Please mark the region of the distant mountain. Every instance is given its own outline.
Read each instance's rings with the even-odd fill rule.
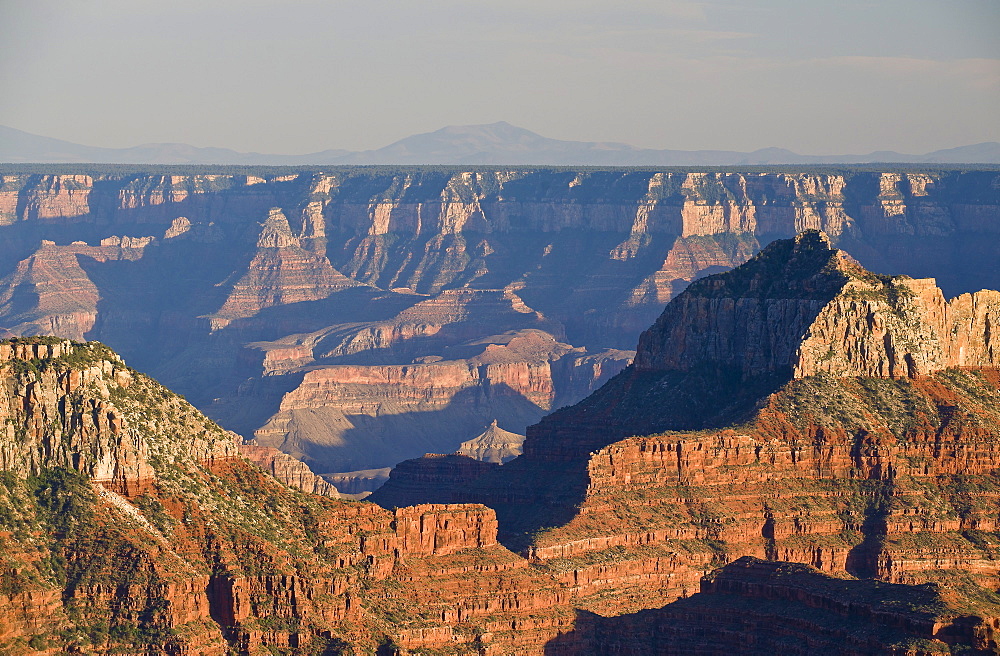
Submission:
[[[379,149],[356,152],[340,149],[327,150],[301,155],[245,153],[223,148],[203,148],[174,143],[145,144],[123,149],[93,147],[31,134],[0,125],[0,162],[15,163],[219,164],[256,165],[413,164],[438,164],[668,166],[696,166],[861,163],[936,163],[944,164],[971,163],[1000,164],[1000,143],[990,142],[941,150],[919,155],[882,151],[861,155],[801,155],[782,148],[765,148],[750,152],[715,150],[692,151],[644,149],[621,143],[568,141],[551,139],[505,122],[490,124],[446,127],[436,131],[411,136]]]
[[[11,163],[111,163],[134,164],[226,164],[249,165],[288,165],[332,163],[352,152],[345,150],[328,150],[308,155],[294,156],[253,153],[243,153],[223,148],[205,148],[177,143],[154,143],[120,149],[86,146],[66,141],[36,135],[0,125],[0,162]]]

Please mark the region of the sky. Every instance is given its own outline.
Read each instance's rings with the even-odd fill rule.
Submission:
[[[301,154],[328,149],[373,150],[410,135],[449,126],[506,121],[553,139],[619,142],[647,148],[749,150],[778,146],[805,154],[851,154],[885,150],[916,153],[1000,139],[1000,0],[427,0],[0,0],[0,125],[88,145],[121,148],[145,143],[176,142],[266,153]]]

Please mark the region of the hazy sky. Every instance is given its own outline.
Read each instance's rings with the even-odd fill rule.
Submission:
[[[443,126],[507,121],[555,139],[619,141],[650,148],[750,150],[773,145],[811,154],[861,153],[886,149],[913,153],[1000,139],[1000,0],[491,0],[0,0],[0,125],[90,145],[123,147],[151,142],[178,142],[262,152],[296,154],[332,148],[369,149]]]

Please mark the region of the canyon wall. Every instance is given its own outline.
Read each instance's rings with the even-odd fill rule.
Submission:
[[[231,430],[302,459],[316,471],[329,474],[389,466],[424,452],[453,452],[496,420],[502,429],[519,434],[550,410],[577,402],[619,372],[629,361],[638,336],[691,280],[739,265],[771,239],[820,228],[870,269],[936,277],[948,296],[1000,287],[997,261],[1000,202],[995,171],[850,170],[846,171],[702,172],[631,170],[360,168],[305,172],[222,173],[62,172],[0,175],[0,326],[13,334],[51,334],[74,339],[99,339],[183,394]],[[453,368],[454,385],[430,388],[418,372]]]
[[[682,653],[683,637],[665,625],[690,607],[676,601],[692,595],[709,572],[745,556],[807,564],[830,574],[905,584],[963,585],[962,603],[996,588],[1000,580],[994,552],[1000,541],[1000,368],[993,329],[1000,307],[999,294],[985,290],[946,302],[933,281],[877,275],[866,270],[817,231],[806,231],[793,239],[774,242],[742,267],[697,281],[671,303],[640,340],[635,363],[581,403],[553,413],[528,429],[522,456],[502,466],[449,482],[427,457],[402,463],[371,500],[384,505],[403,505],[451,488],[452,494],[437,501],[480,502],[497,510],[500,541],[551,573],[571,590],[576,608],[606,617],[662,606],[664,614],[642,615],[649,631],[667,637],[663,653]],[[597,622],[598,633],[555,641],[570,653],[584,653],[606,639],[626,650],[631,623]],[[755,615],[744,607],[738,616],[703,614],[737,626]],[[979,636],[982,651],[992,649],[988,632]],[[861,645],[856,653],[880,653],[876,647]],[[749,623],[730,637],[736,645]],[[613,625],[625,633],[600,634]]]
[[[283,484],[241,454],[231,434],[217,426],[181,398],[124,364],[121,358],[99,343],[80,344],[51,338],[24,338],[0,343],[0,408],[7,428],[0,434],[0,643],[9,655],[103,654],[262,655],[390,651],[404,653],[426,647],[456,646],[460,653],[542,653],[546,641],[573,627],[563,585],[498,544],[495,512],[480,505],[421,505],[388,512],[372,504],[309,494]],[[251,447],[251,455],[271,466],[283,461],[262,447]]]
[[[613,617],[581,612],[575,630],[554,640],[547,648],[547,655],[565,656],[590,653],[724,656],[728,654],[805,656],[816,654],[919,656],[944,655],[963,652],[982,654],[994,653],[998,649],[995,622],[962,615],[963,610],[952,601],[951,595],[939,586],[907,586],[825,577],[810,566],[762,561],[746,556],[702,579],[699,592],[662,608]],[[994,599],[978,609],[996,615]],[[955,588],[963,588],[961,581],[953,581]]]
[[[782,650],[783,640],[808,636],[815,649],[849,639],[855,653],[948,654],[954,648],[994,649],[999,603],[988,596],[974,597],[968,581],[948,579],[948,595],[933,586],[884,585],[830,578],[811,569],[742,559],[692,585],[689,598],[639,613],[664,597],[659,586],[700,553],[691,547],[641,562],[608,552],[588,563],[544,552],[541,544],[528,560],[499,545],[495,511],[478,504],[422,504],[387,511],[375,505],[308,494],[282,484],[238,453],[233,438],[180,398],[134,370],[104,346],[41,338],[0,342],[0,380],[8,429],[0,438],[0,642],[10,655],[52,656],[63,653],[288,656],[347,653],[582,654],[634,649],[641,653],[703,653],[739,645]],[[621,457],[630,445],[623,443],[593,462],[595,494],[617,487],[639,489],[653,479],[687,478],[706,485],[726,472],[709,461],[736,466],[748,461],[740,439],[709,458],[695,448],[683,468],[672,469],[651,454],[669,453],[671,449],[642,448],[643,456]],[[500,466],[451,455],[497,472]],[[785,536],[792,524],[779,523],[774,535]],[[613,610],[601,617],[582,608]],[[644,557],[654,550],[647,533]],[[760,621],[775,628],[761,633]],[[683,520],[674,531],[690,530]]]
[[[346,651],[566,654],[657,648],[660,653],[718,653],[739,644],[792,654],[783,644],[807,635],[816,650],[850,637],[852,653],[948,654],[996,649],[1000,529],[1000,367],[996,367],[992,327],[1000,295],[984,291],[948,302],[928,281],[872,275],[815,231],[773,244],[741,268],[694,283],[641,339],[637,359],[584,401],[555,413],[529,429],[521,456],[501,465],[459,455],[418,457],[395,469],[373,504],[306,494],[246,460],[234,437],[99,344],[75,344],[56,338],[20,338],[0,344],[7,430],[0,437],[0,619],[0,638],[25,655],[71,651],[197,654],[335,653]],[[333,395],[346,406],[378,395],[362,387],[380,376],[415,380],[391,395],[392,402],[424,403],[440,394],[429,366],[452,372],[439,380],[445,396],[488,370],[540,402],[555,397],[556,387],[524,366],[540,341],[556,358],[591,358],[539,328],[524,327],[452,347],[465,357],[395,365],[375,362],[308,367],[287,395]],[[267,447],[241,448],[300,488],[308,479]],[[740,308],[742,333],[765,335],[752,321],[768,321],[773,334],[738,348],[726,307]],[[701,299],[721,304],[715,319],[694,311]],[[744,557],[808,564],[830,576]],[[864,636],[846,628],[862,620],[871,628]],[[781,624],[779,631],[758,631],[759,622]],[[920,598],[919,608],[900,607],[899,600]],[[646,431],[661,420],[678,426]],[[693,638],[717,626],[709,641]]]

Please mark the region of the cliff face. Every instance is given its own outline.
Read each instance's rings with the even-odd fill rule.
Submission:
[[[104,345],[72,343],[52,338],[0,342],[0,380],[6,429],[0,438],[0,642],[10,654],[123,653],[208,655],[309,654],[381,649],[407,650],[450,645],[466,653],[479,651],[541,653],[545,642],[572,625],[564,586],[496,543],[496,514],[481,505],[424,505],[388,512],[376,506],[307,494],[282,484],[240,455],[231,435],[153,381],[129,368]],[[283,459],[256,446],[255,460],[269,459],[272,468]]]
[[[424,453],[457,450],[453,435],[457,433],[476,437],[485,423],[499,416],[519,427],[535,421],[560,400],[571,399],[627,365],[632,353],[609,350],[596,356],[559,342],[543,330],[529,329],[469,342],[441,351],[457,359],[422,358],[436,361],[405,364],[348,364],[309,368],[294,389],[284,394],[276,413],[253,434],[258,443],[280,449],[310,463],[320,463],[335,473],[373,467],[399,458],[418,457]]]
[[[1000,318],[1000,293],[985,290],[946,302],[933,279],[892,278],[868,273],[842,252],[834,251],[828,239],[818,232],[805,232],[793,241],[776,242],[732,275],[714,276],[697,282],[669,306],[653,326],[641,336],[634,368],[641,372],[672,371],[689,372],[698,368],[723,367],[745,379],[790,369],[795,379],[824,372],[838,377],[916,377],[951,367],[998,366],[1000,351],[992,328]]]
[[[783,348],[789,340],[775,337],[760,355],[718,362],[732,353],[722,329],[700,361],[671,370],[663,335],[686,335],[658,323],[643,340],[643,357],[587,400],[532,428],[522,456],[502,466],[459,455],[423,458],[393,472],[379,502],[393,509],[309,494],[279,482],[243,457],[230,434],[102,347],[42,338],[0,343],[8,427],[0,437],[0,639],[14,653],[299,654],[384,650],[498,654],[585,653],[657,649],[659,653],[720,653],[742,644],[774,653],[794,653],[784,645],[805,635],[817,649],[847,641],[855,653],[945,654],[996,649],[1000,528],[997,429],[1000,424],[1000,368],[987,366],[866,376],[796,370],[814,351]],[[938,293],[896,294],[904,280],[873,276],[837,252],[817,233],[770,247],[744,268],[694,288],[728,293],[819,302],[810,321],[790,312],[791,326],[817,326],[798,336],[802,343],[828,334],[832,346],[879,361],[917,337],[948,352],[989,358],[990,295],[921,315],[901,303],[933,306]],[[689,420],[704,407],[730,403],[724,384],[758,393],[763,382],[780,385],[756,400],[742,425],[615,439],[608,428],[648,425],[653,413]],[[670,385],[697,381],[713,393],[705,403],[674,412]],[[871,320],[859,323],[850,315],[815,322],[857,289]],[[521,361],[514,338],[468,357],[498,366]],[[893,582],[838,581],[809,570],[744,560],[710,573],[744,556],[808,563],[827,573]],[[457,488],[459,503],[410,504],[416,494]],[[275,453],[257,446],[271,470],[283,470]],[[872,368],[847,355],[840,366]],[[882,331],[881,351],[864,332]],[[819,328],[863,325],[861,333]],[[788,280],[768,285],[767,270]],[[940,318],[946,335],[927,332]],[[711,640],[691,640],[714,626]]]
[[[647,630],[667,637],[663,653],[684,653],[681,633],[661,624],[688,611],[670,603],[694,593],[707,572],[745,556],[809,564],[827,573],[907,584],[948,581],[957,576],[971,585],[962,595],[980,595],[1000,584],[994,553],[1000,525],[999,497],[1000,371],[992,334],[1000,295],[987,290],[945,301],[933,281],[875,275],[865,270],[816,231],[775,243],[738,269],[697,281],[670,303],[658,321],[641,337],[635,363],[583,402],[550,415],[528,430],[522,457],[460,484],[449,499],[481,502],[497,510],[501,540],[553,574],[572,591],[576,607],[605,616],[664,606],[664,615],[643,615]],[[411,461],[390,475],[395,505],[420,500],[429,462]],[[608,642],[624,650],[633,626],[597,623],[597,633],[553,643],[582,654]],[[701,621],[733,624],[733,635],[716,646],[737,644],[752,622],[753,611],[712,610],[697,609]],[[877,642],[857,646],[857,653],[878,653]],[[989,650],[989,628],[979,641]],[[772,599],[770,591],[747,595]]]
[[[53,338],[34,340],[0,342],[0,364],[6,372],[0,416],[4,421],[0,467],[18,477],[38,476],[50,468],[70,468],[121,493],[135,493],[149,483],[154,474],[150,459],[183,456],[206,462],[235,456],[238,448],[234,438],[198,415],[179,398],[135,375],[111,350],[98,343],[80,345]],[[150,432],[156,430],[159,417],[180,413],[175,422],[187,433],[168,445],[151,442]],[[157,407],[149,408],[150,416],[125,421],[126,395],[148,397]]]
[[[311,494],[315,494],[337,498],[340,496],[338,489],[331,483],[312,472],[306,464],[276,449],[252,444],[239,444],[239,453],[266,471],[283,483]]]
[[[992,327],[1000,316],[1000,294],[991,290],[962,295],[947,303],[933,281],[875,275],[860,267],[850,256],[833,248],[825,235],[814,231],[774,243],[737,270],[700,279],[670,303],[655,324],[640,337],[635,364],[578,407],[548,416],[540,425],[529,429],[525,453],[558,453],[573,458],[625,436],[648,434],[666,430],[716,428],[747,420],[759,407],[759,400],[791,380],[822,374],[835,377],[916,378],[954,367],[998,367],[997,344]],[[545,431],[562,435],[567,439],[534,439],[533,434]]]
[[[855,655],[884,654],[915,656],[943,655],[966,649],[974,653],[994,653],[997,647],[995,623],[966,615],[970,607],[937,585],[905,586],[866,581],[853,581],[824,576],[809,566],[768,562],[746,557],[712,573],[701,581],[700,592],[659,609],[608,618],[586,613],[580,615],[575,630],[551,642],[546,653],[560,655],[596,653],[691,654],[720,655],[737,653],[750,655],[835,653]],[[975,611],[991,617],[997,616],[996,596],[978,602]],[[968,591],[968,585],[959,580],[950,582],[955,590]]]
[[[3,175],[0,189],[0,326],[17,334],[53,334],[75,339],[100,339],[181,392],[232,430],[303,457],[322,474],[390,465],[422,451],[452,452],[494,418],[517,433],[551,409],[577,402],[623,368],[638,335],[691,280],[741,264],[770,239],[820,227],[872,269],[937,276],[948,295],[1000,287],[995,267],[999,207],[995,172],[712,173],[641,171],[345,169],[328,173],[237,175],[85,174]],[[518,350],[520,371],[470,375],[455,393],[419,390],[372,369],[367,402],[357,402],[347,419],[336,416],[342,394],[311,397],[301,386],[306,376],[342,377],[346,367],[403,367],[443,362],[478,370],[477,358],[489,345]],[[534,348],[510,348],[508,332],[545,331],[558,349],[536,339]],[[731,320],[749,320],[748,312],[782,313],[791,309],[734,307]],[[401,412],[421,425],[412,441],[399,424]],[[687,310],[708,316],[720,311],[709,298]],[[418,408],[410,401],[416,392],[436,397]],[[369,458],[359,455],[358,443],[377,443]]]

